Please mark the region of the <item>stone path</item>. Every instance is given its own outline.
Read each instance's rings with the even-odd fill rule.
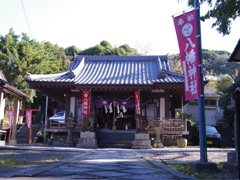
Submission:
[[[172,179],[172,180],[179,179],[195,179],[193,178],[173,169],[170,168],[159,162],[153,160],[149,158],[142,157],[134,151],[125,149],[96,149],[83,154],[72,157],[45,167],[40,167],[36,168],[26,169],[16,172],[8,173],[4,175],[2,173],[0,176],[1,177],[16,179],[22,179],[24,176],[24,179],[30,179],[26,177],[31,177],[35,179],[54,179],[58,178],[65,179],[127,179],[150,180],[158,180],[165,179],[163,180]]]

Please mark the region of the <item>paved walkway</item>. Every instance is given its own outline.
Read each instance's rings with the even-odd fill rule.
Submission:
[[[124,149],[98,149],[94,150],[90,150],[86,153],[72,157],[56,163],[44,167],[30,168],[18,171],[5,174],[0,174],[1,179],[5,179],[9,178],[14,179],[49,179],[47,180],[56,179],[122,179],[155,180],[165,180],[170,179],[174,180],[189,179],[195,179],[190,176],[188,176],[176,170],[172,169],[165,165],[148,157],[142,157],[136,152],[132,150]]]

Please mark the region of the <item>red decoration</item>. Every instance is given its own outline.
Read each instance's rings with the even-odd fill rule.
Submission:
[[[12,130],[12,124],[14,116],[14,110],[12,109],[7,109],[8,113],[9,129],[10,127],[9,132],[8,139],[8,143],[10,143],[11,136]]]
[[[90,102],[91,98],[90,97],[91,95],[89,90],[86,90],[82,91],[82,115],[89,115],[90,111]]]
[[[11,129],[12,125],[12,124],[14,116],[14,111],[15,110],[11,109],[6,110],[8,111],[8,116],[9,126]]]
[[[135,94],[135,103],[136,111],[135,109],[136,112],[134,113],[139,114],[141,113],[140,110],[140,92],[139,91],[135,91],[134,96]]]
[[[26,121],[28,125],[28,128],[31,128],[32,122],[32,111],[30,110],[28,111],[26,111]]]
[[[176,17],[174,17],[174,23],[178,40],[182,65],[182,66],[184,73],[185,94],[185,98],[186,100],[190,100],[197,99],[202,93],[200,73],[199,62],[200,62],[199,55],[197,27],[196,10],[193,10],[189,12]]]

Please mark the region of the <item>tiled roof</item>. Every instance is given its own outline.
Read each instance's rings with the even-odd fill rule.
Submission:
[[[2,88],[4,92],[11,94],[15,96],[21,96],[19,97],[29,98],[29,96],[23,92],[12,86],[11,83],[8,82],[3,72],[0,69],[0,91]]]
[[[57,74],[45,75],[29,75],[28,81],[53,82],[70,82],[76,85],[151,85],[155,83],[183,83],[183,75],[175,72],[172,72],[168,63],[168,59],[166,55],[164,56],[87,56],[77,55],[74,60],[71,64],[66,72],[61,73]]]

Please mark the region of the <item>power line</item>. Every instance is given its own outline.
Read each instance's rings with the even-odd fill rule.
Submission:
[[[29,30],[31,38],[33,37],[31,31],[30,27],[27,16],[25,10],[24,5],[22,0],[21,0],[22,6],[25,16]]]

